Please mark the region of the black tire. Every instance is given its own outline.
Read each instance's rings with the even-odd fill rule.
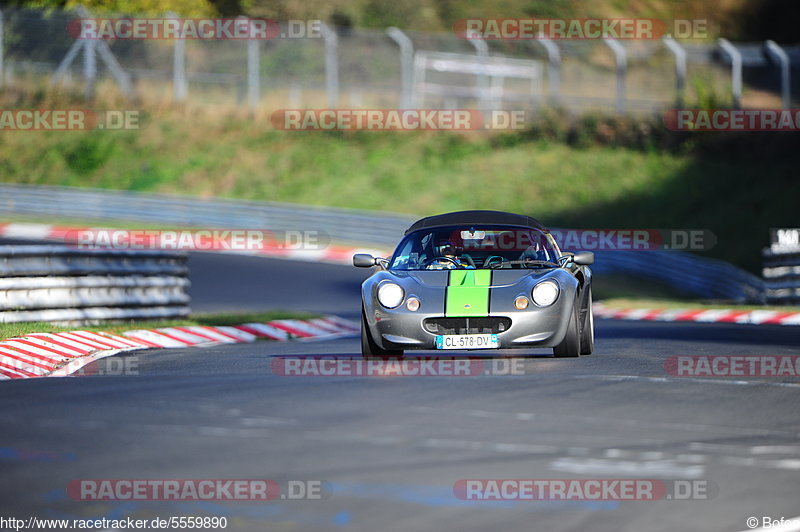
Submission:
[[[552,349],[554,356],[559,358],[570,357],[579,357],[581,348],[581,342],[579,326],[579,314],[577,302],[574,302],[572,311],[565,336],[561,343]]]
[[[402,358],[404,353],[403,350],[386,350],[377,345],[372,338],[367,326],[365,312],[362,307],[361,334],[361,345],[362,357],[366,359],[398,359]]]
[[[592,303],[592,299],[591,286],[588,290],[587,301],[582,322],[580,337],[580,355],[591,355],[594,349],[594,325]]]

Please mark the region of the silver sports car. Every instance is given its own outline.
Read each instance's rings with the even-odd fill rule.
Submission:
[[[589,252],[571,253],[561,251],[551,234],[536,220],[527,216],[495,211],[461,211],[423,218],[410,227],[390,258],[377,258],[365,253],[353,256],[354,266],[379,268],[362,285],[362,355],[369,358],[401,357],[405,349],[450,350],[551,347],[556,357],[573,357],[591,354],[594,346],[594,335],[591,291],[593,254]]]

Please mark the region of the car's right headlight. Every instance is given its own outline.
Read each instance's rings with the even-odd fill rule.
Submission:
[[[557,299],[559,295],[559,288],[556,282],[551,280],[546,280],[537,284],[532,290],[532,297],[533,301],[537,306],[544,307],[552,305]]]
[[[391,282],[384,282],[378,288],[377,297],[380,304],[387,308],[392,309],[397,307],[402,303],[404,296],[404,291],[399,285]]]

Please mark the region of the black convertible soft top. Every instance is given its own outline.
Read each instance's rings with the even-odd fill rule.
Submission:
[[[533,228],[540,230],[545,230],[545,227],[537,220],[528,216],[500,211],[482,210],[471,210],[467,211],[460,211],[431,216],[419,220],[406,230],[405,235],[421,229],[455,225],[498,225],[517,226]]]

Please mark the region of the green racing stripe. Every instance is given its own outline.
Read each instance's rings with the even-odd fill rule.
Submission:
[[[459,269],[450,270],[448,285],[446,292],[445,317],[467,317],[488,316],[489,310],[489,287],[491,283],[491,270]]]

